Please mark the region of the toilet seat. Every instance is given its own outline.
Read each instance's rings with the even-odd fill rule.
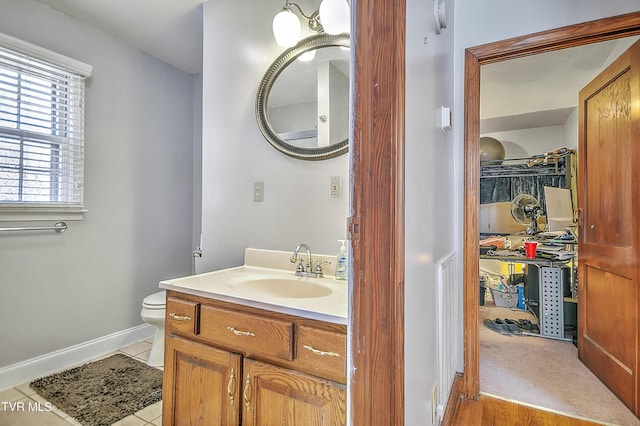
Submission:
[[[152,309],[165,309],[166,305],[166,291],[160,291],[147,296],[143,300],[142,304],[143,308]]]

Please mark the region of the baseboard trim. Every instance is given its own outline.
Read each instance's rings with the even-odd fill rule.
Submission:
[[[117,332],[76,345],[53,352],[21,362],[0,368],[0,392],[5,390],[46,375],[69,368],[75,365],[81,364],[104,355],[114,352],[122,348],[153,337],[155,333],[155,327],[148,324],[143,324],[138,326]]]
[[[486,397],[504,401],[520,405],[532,408],[536,410],[554,413],[566,417],[573,418],[579,420],[596,424],[605,425],[610,425],[612,424],[598,420],[554,409],[535,404],[533,404],[493,394],[481,391],[480,390],[480,395]]]
[[[457,373],[454,379],[449,395],[446,408],[443,417],[441,424],[444,426],[451,425],[456,414],[458,410],[460,398],[461,398],[463,383],[463,376],[461,373]]]

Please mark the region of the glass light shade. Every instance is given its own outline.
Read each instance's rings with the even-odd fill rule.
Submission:
[[[273,20],[273,31],[277,44],[283,47],[291,47],[297,44],[300,37],[301,28],[299,19],[294,13],[289,10],[283,10],[276,15]]]
[[[340,34],[345,32],[349,32],[350,28],[350,13],[349,6],[346,0],[323,0],[320,5],[319,11],[320,19],[325,32],[332,35]]]

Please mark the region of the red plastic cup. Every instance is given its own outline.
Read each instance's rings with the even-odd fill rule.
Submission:
[[[528,241],[524,243],[526,256],[528,258],[535,258],[536,256],[537,242],[533,241]]]

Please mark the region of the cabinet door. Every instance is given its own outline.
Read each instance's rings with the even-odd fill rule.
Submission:
[[[238,426],[240,419],[239,415],[242,401],[240,397],[241,383],[241,356],[172,335],[166,337],[163,391],[163,424],[175,426],[184,425],[219,425]]]
[[[321,379],[305,374],[263,363],[250,359],[245,359],[243,374],[243,426],[270,426],[274,425],[303,426],[333,426],[346,424],[346,386],[337,383]]]

